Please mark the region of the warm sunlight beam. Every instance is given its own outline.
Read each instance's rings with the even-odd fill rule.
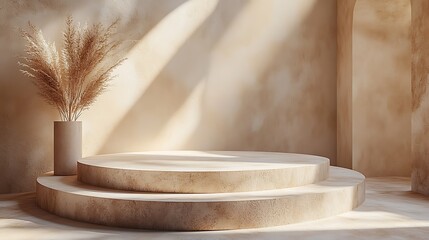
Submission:
[[[94,104],[93,108],[84,115],[82,119],[85,123],[83,130],[84,147],[83,151],[84,156],[96,154],[111,132],[133,105],[139,99],[146,89],[164,67],[191,35],[204,21],[214,10],[217,4],[218,0],[207,1],[191,0],[184,3],[178,7],[161,20],[149,33],[144,36],[127,55],[127,61],[116,71],[117,77],[108,92],[101,97],[99,101]]]
[[[200,120],[200,116],[201,100],[204,88],[204,82],[200,81],[193,91],[182,106],[168,122],[157,136],[150,144],[147,149],[179,149],[183,148],[183,144],[194,131],[198,125]]]
[[[308,227],[305,223],[296,224],[294,227],[294,231],[334,231],[340,231],[345,230],[349,231],[356,230],[384,229],[403,228],[424,228],[429,227],[429,221],[422,219],[414,219],[402,214],[394,213],[386,211],[364,211],[354,210],[330,219],[326,219],[326,221],[321,221],[310,229]],[[283,227],[274,227],[269,229],[270,232],[274,232],[278,230],[280,232],[284,231]]]
[[[216,109],[220,114],[234,118],[238,111],[241,103],[240,94],[250,88],[254,88],[263,73],[270,67],[283,44],[287,42],[288,37],[293,34],[312,9],[315,1],[305,1],[304,5],[302,1],[252,1],[241,13],[241,14],[226,32],[213,52],[211,64],[211,74],[208,80],[206,100],[209,108]],[[282,13],[283,9],[290,9],[297,9],[291,14],[286,14]],[[247,58],[247,62],[242,60]],[[285,76],[289,75],[286,71]],[[257,19],[253,16],[259,16]],[[289,44],[297,44],[293,42]],[[234,49],[230,48],[234,45]]]
[[[315,1],[305,1],[306,5],[300,1],[250,1],[238,15],[212,51],[210,64],[208,73],[199,82],[198,86],[189,97],[184,105],[170,118],[168,123],[150,145],[149,149],[182,149],[187,147],[184,145],[195,130],[200,121],[201,109],[212,109],[221,116],[234,119],[240,107],[240,93],[253,86],[272,62],[284,42],[297,28],[313,8]],[[282,12],[286,8],[296,8],[295,15],[289,15]],[[213,122],[213,128],[220,127]]]

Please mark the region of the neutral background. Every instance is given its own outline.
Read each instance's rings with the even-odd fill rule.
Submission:
[[[29,21],[41,28],[47,39],[60,45],[66,17],[70,15],[83,24],[101,22],[109,25],[115,18],[121,17],[118,37],[126,41],[114,59],[126,57],[126,62],[114,73],[118,75],[109,89],[83,116],[83,156],[98,154],[131,151],[187,149],[198,150],[243,150],[296,152],[322,155],[331,159],[331,164],[355,169],[368,176],[411,176],[411,155],[416,163],[412,180],[420,186],[429,186],[428,140],[429,128],[427,96],[428,66],[426,59],[429,42],[425,41],[428,31],[424,23],[429,11],[429,4],[424,0],[163,0],[107,0],[85,1],[48,0],[20,1],[5,0],[0,2],[0,194],[34,190],[36,176],[53,169],[53,121],[58,120],[58,114],[37,95],[37,89],[19,72],[17,63],[24,44],[17,31]]]
[[[337,33],[337,59],[338,127],[337,131],[338,153],[337,159],[338,165],[355,169],[369,177],[376,176],[410,176],[412,163],[411,158],[412,149],[411,122],[412,103],[411,78],[413,51],[411,41],[411,33],[414,29],[411,23],[411,5],[419,5],[423,0],[337,0],[337,7]]]
[[[354,8],[352,40],[352,56],[353,128],[353,168],[370,176],[388,175],[393,176],[405,176],[411,172],[411,111],[411,43],[410,39],[411,21],[411,5],[410,0],[391,0],[387,1],[373,0],[358,0]]]
[[[0,193],[16,192],[33,190],[36,176],[52,169],[53,145],[53,121],[58,120],[57,112],[42,101],[37,94],[37,89],[18,70],[18,58],[22,53],[24,43],[19,37],[17,30],[29,21],[42,29],[46,38],[60,45],[65,18],[71,14],[76,21],[92,23],[100,21],[107,24],[121,16],[119,35],[127,41],[119,56],[129,58],[116,72],[118,76],[112,83],[110,88],[83,116],[83,156],[105,153],[162,149],[229,150],[253,150],[309,153],[330,157],[332,164],[336,163],[336,44],[336,0],[267,1],[211,0],[202,1],[198,0],[56,1],[4,1],[0,2],[0,133]]]

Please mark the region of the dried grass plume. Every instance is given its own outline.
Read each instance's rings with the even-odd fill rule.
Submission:
[[[25,56],[20,64],[21,70],[24,74],[32,79],[34,84],[38,87],[40,95],[51,105],[55,106],[58,110],[63,121],[76,121],[84,110],[88,109],[100,94],[105,90],[109,83],[113,78],[112,74],[113,70],[121,64],[124,59],[109,64],[107,60],[114,52],[122,42],[118,40],[112,40],[118,21],[113,22],[110,26],[106,27],[99,23],[88,27],[74,24],[72,17],[68,17],[66,21],[66,28],[63,34],[63,48],[58,50],[54,42],[50,43],[46,41],[41,30],[29,23],[29,30],[21,30],[22,37],[26,40]]]

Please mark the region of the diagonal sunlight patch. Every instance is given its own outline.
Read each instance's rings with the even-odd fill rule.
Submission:
[[[206,20],[215,9],[218,3],[218,0],[205,1],[192,0],[183,4],[159,22],[157,26],[147,34],[145,38],[140,41],[130,52],[129,57],[136,66],[141,66],[143,71],[139,73],[146,79],[153,80],[170,60],[174,56],[177,51],[203,22]]]
[[[252,1],[241,13],[241,14],[226,32],[213,52],[212,59],[211,74],[208,79],[207,90],[207,97],[208,107],[220,112],[219,114],[230,117],[229,121],[233,121],[240,107],[241,103],[240,94],[250,88],[255,88],[255,84],[260,80],[265,71],[269,69],[282,46],[295,33],[296,29],[301,27],[301,24],[314,7],[316,1]],[[290,14],[284,14],[284,9],[296,9]],[[287,76],[289,75],[286,71],[283,75]]]
[[[199,26],[207,19],[217,6],[218,0],[205,1],[195,0],[191,0],[184,3],[171,12],[156,25],[144,38],[139,41],[127,55],[127,61],[116,71],[117,79],[113,82],[111,88],[94,104],[92,111],[86,112],[82,119],[85,123],[83,127],[83,156],[96,154],[111,132],[140,97],[151,83],[179,49]]]
[[[203,123],[201,121],[202,109],[209,109],[219,116],[226,118],[226,122],[233,122],[240,108],[241,101],[240,94],[250,88],[254,88],[256,83],[273,62],[274,58],[286,40],[292,35],[313,9],[316,1],[283,1],[249,1],[245,8],[241,10],[232,23],[226,30],[211,52],[209,70],[207,74],[180,110],[173,116],[151,144],[149,149],[183,149],[188,141],[200,124],[213,124],[213,131],[219,131],[221,127],[211,119]],[[296,9],[293,14],[284,14],[284,9]]]
[[[169,120],[162,130],[157,136],[150,144],[148,148],[151,149],[180,149],[183,147],[183,143],[191,136],[195,128],[199,125],[200,117],[201,100],[204,89],[204,81],[200,81],[186,100],[186,101],[176,113]]]

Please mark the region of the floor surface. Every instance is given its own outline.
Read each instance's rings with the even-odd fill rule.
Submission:
[[[406,178],[369,178],[366,185],[367,189],[366,200],[363,205],[352,211],[334,217],[308,222],[284,226],[256,229],[202,232],[155,232],[132,229],[113,228],[77,222],[52,215],[38,208],[35,204],[35,193],[0,195],[0,239],[58,239],[62,240],[71,239],[167,239],[263,239],[345,239],[349,240],[358,239],[429,239],[429,197],[410,192],[410,180]]]

